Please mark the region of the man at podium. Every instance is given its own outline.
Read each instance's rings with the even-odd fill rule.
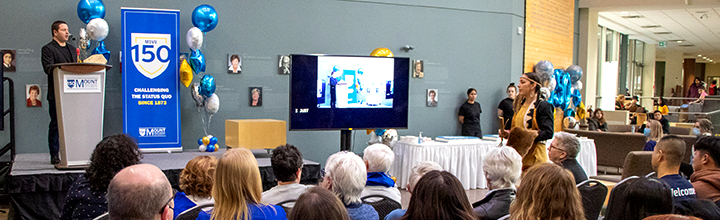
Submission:
[[[65,21],[54,21],[51,28],[53,38],[51,42],[42,47],[41,59],[44,71],[47,76],[48,84],[47,98],[48,102],[50,120],[48,135],[48,143],[52,164],[58,164],[61,162],[59,156],[59,139],[57,116],[56,110],[53,69],[53,64],[64,63],[73,63],[77,62],[77,53],[75,47],[67,43],[70,36],[68,25]]]

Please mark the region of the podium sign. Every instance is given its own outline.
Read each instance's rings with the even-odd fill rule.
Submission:
[[[178,75],[179,61],[179,10],[121,8],[122,42],[123,98],[123,132],[136,138],[141,151],[154,152],[181,151],[180,104],[178,89],[180,84]]]

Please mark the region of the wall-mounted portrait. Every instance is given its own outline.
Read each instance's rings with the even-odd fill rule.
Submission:
[[[249,96],[250,94],[249,101],[249,106],[253,107],[257,107],[262,106],[262,87],[249,87]]]
[[[228,73],[233,74],[240,74],[242,70],[242,60],[240,54],[228,54]]]
[[[426,102],[426,106],[429,107],[437,107],[438,99],[438,89],[427,89]]]
[[[413,60],[413,78],[423,78],[424,76],[424,62],[421,60]]]
[[[289,75],[290,73],[290,57],[285,55],[279,55],[278,62],[278,74],[285,75]]]
[[[42,107],[42,103],[40,100],[40,96],[41,92],[40,87],[38,84],[27,84],[26,87],[26,107]]]
[[[16,72],[16,51],[14,50],[0,50],[0,54],[2,54],[3,70],[5,72]]]

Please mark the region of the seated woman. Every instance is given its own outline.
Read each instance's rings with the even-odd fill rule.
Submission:
[[[673,201],[671,189],[665,184],[655,179],[640,177],[630,177],[617,184],[612,190],[609,198],[605,216],[605,220],[617,220],[621,219],[636,220],[640,220],[646,217],[661,214],[670,214],[673,210]]]
[[[693,131],[692,129],[693,135],[700,137],[701,136],[712,136],[713,128],[712,122],[711,122],[707,119],[701,118],[703,119],[698,119],[694,126]]]
[[[202,220],[206,220],[213,219],[217,220],[234,219],[242,220],[281,219],[286,219],[286,213],[282,207],[275,205],[265,205],[260,203],[262,190],[262,184],[257,161],[249,150],[244,148],[234,148],[224,153],[218,160],[213,183],[212,196],[215,201],[213,210],[209,212],[200,212],[197,219]]]
[[[705,97],[708,95],[705,90],[704,87],[700,86],[698,88],[698,92],[700,95],[698,99],[690,103],[700,103],[700,104],[704,103]]]
[[[621,94],[617,96],[615,102],[615,110],[625,110],[625,106],[624,104],[625,100],[625,96]]]
[[[407,190],[411,197],[412,196],[413,190],[420,178],[427,173],[431,171],[438,170],[444,170],[438,163],[431,161],[423,161],[413,167],[408,179]],[[406,213],[406,209],[396,209],[385,216],[385,220],[399,220]]]
[[[421,177],[413,191],[413,195],[410,200],[407,211],[401,220],[443,220],[447,219],[464,220],[476,220],[467,196],[460,181],[453,175],[446,171],[431,171]]]
[[[510,219],[519,220],[554,219],[573,220],[584,220],[585,218],[581,197],[572,174],[556,164],[545,163],[533,167],[527,170],[517,191],[517,195],[515,200],[510,207]]]
[[[598,108],[594,110],[592,116],[587,118],[588,120],[588,130],[591,131],[607,131],[607,123],[604,117],[604,114],[602,110]]]
[[[203,155],[194,158],[187,163],[185,169],[180,174],[180,188],[183,192],[179,192],[175,195],[174,202],[174,220],[181,213],[199,204],[213,202],[211,195],[215,170],[217,163],[217,159],[211,156]]]
[[[106,137],[96,145],[90,159],[90,165],[86,170],[85,174],[78,177],[70,187],[66,196],[62,215],[60,219],[92,219],[107,212],[108,209],[105,195],[109,184],[115,174],[124,168],[132,165],[139,164],[142,156],[134,139],[124,134],[119,134]]]
[[[300,195],[296,202],[297,202],[288,216],[288,220],[349,220],[349,217],[343,203],[331,192],[321,187],[311,187],[304,193]]]
[[[657,143],[663,136],[662,127],[658,121],[656,120],[649,120],[648,123],[650,124],[648,129],[647,127],[643,129],[643,133],[647,138],[646,145],[645,143],[644,151],[653,151]]]
[[[488,185],[489,191],[483,199],[473,204],[473,213],[481,220],[493,220],[509,214],[509,207],[516,193],[515,185],[520,178],[522,165],[522,158],[515,149],[507,146],[503,146],[489,152],[485,157],[483,161],[483,168]]]
[[[647,119],[651,120],[655,120],[659,122],[662,126],[662,130],[665,135],[669,134],[669,129],[670,125],[669,124],[669,120],[665,118],[659,110],[656,110],[654,113],[649,115],[650,117]],[[638,131],[644,131],[647,125],[645,124],[643,124]]]
[[[661,113],[663,115],[668,115],[669,111],[668,105],[667,104],[667,100],[666,100],[662,97],[661,96],[658,100],[658,109]]]

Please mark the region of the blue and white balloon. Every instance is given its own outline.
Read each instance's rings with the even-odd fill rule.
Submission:
[[[92,20],[96,18],[105,18],[105,7],[102,0],[80,0],[77,7],[77,12],[78,16],[83,23],[88,24]]]

